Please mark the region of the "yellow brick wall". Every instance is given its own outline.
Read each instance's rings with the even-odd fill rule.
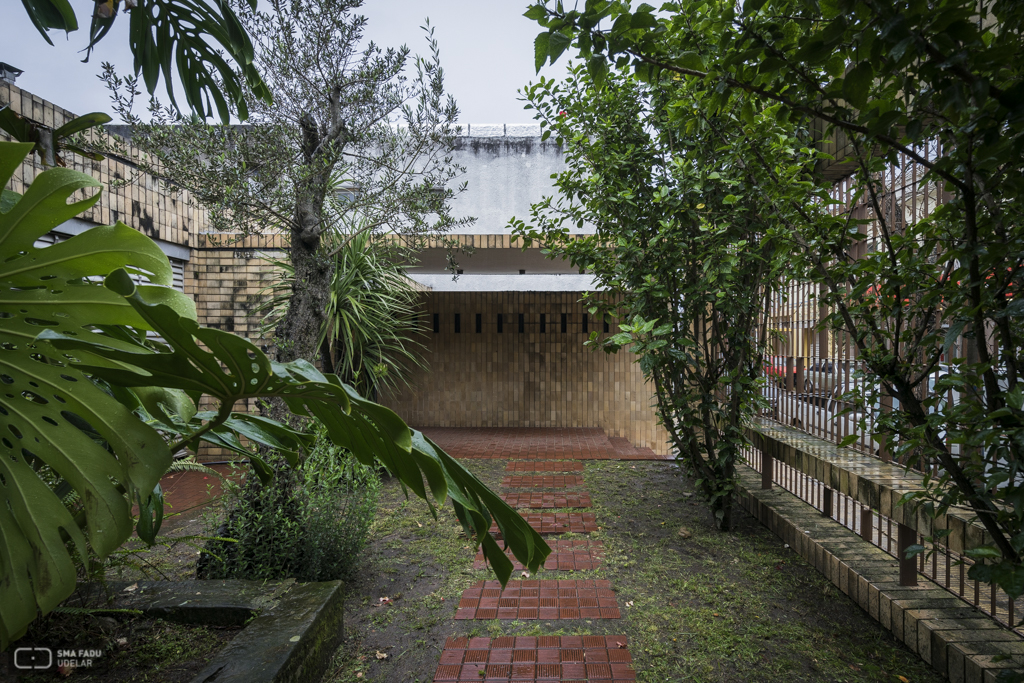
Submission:
[[[658,453],[667,453],[667,433],[655,420],[653,388],[646,383],[633,353],[608,354],[584,347],[582,294],[578,292],[430,292],[423,297],[427,370],[413,373],[411,387],[380,399],[412,425],[452,427],[600,427],[610,436],[625,437],[636,446],[648,446]],[[432,333],[433,314],[439,315],[440,333]],[[547,332],[540,333],[540,314],[546,314]],[[482,333],[476,333],[475,320],[478,313],[482,316]],[[503,314],[503,333],[497,333],[497,314]],[[567,314],[567,333],[561,333],[561,314]],[[518,332],[518,314],[524,314],[524,333]],[[455,313],[460,315],[461,333],[455,333]],[[590,317],[589,331],[604,329]]]
[[[129,161],[112,157],[97,162],[68,153],[71,168],[93,176],[104,184],[100,201],[81,215],[82,219],[104,225],[108,225],[120,220],[154,238],[189,247],[190,240],[206,223],[205,211],[190,204],[188,193],[169,193],[152,177],[139,174]],[[37,123],[56,128],[75,118],[74,114],[8,83],[0,81],[0,106],[9,105],[13,111]],[[34,153],[15,173],[8,188],[20,192],[45,168]],[[11,139],[5,134],[0,132],[0,139]],[[118,181],[133,180],[125,185]],[[83,192],[77,199],[85,198]]]

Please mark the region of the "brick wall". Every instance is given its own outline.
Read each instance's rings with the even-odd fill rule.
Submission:
[[[645,381],[632,353],[607,354],[584,347],[583,316],[587,311],[579,302],[580,292],[431,292],[423,297],[427,370],[413,373],[410,388],[380,399],[412,425],[452,427],[601,427],[611,436],[625,437],[636,446],[648,446],[658,453],[667,453],[667,433],[656,422],[653,390]],[[589,331],[603,332],[603,327],[589,319]],[[503,315],[503,332],[497,332],[497,314]],[[482,332],[476,333],[476,314],[481,314]],[[437,314],[440,332],[433,333],[433,315]],[[455,314],[459,314],[461,332],[455,333]],[[566,314],[566,333],[561,332],[561,315]],[[519,332],[519,314],[523,314],[524,332]],[[546,319],[546,330],[541,333],[541,314]]]
[[[104,184],[99,202],[80,216],[84,220],[101,225],[109,225],[119,220],[153,238],[183,246],[191,246],[192,237],[206,225],[205,211],[191,204],[187,193],[169,193],[152,177],[140,174],[128,160],[109,157],[100,161],[85,159],[77,155],[66,154],[70,167],[92,176]],[[9,105],[13,111],[37,123],[56,128],[73,119],[76,115],[42,99],[9,83],[0,81],[0,106]],[[44,168],[34,153],[15,173],[7,188],[20,193]],[[79,200],[91,195],[94,190],[73,195]],[[0,140],[10,140],[5,133],[0,132]]]

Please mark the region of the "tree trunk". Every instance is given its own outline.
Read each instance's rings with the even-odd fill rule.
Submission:
[[[294,280],[292,294],[286,314],[277,330],[278,360],[284,362],[300,359],[315,362],[321,352],[320,337],[330,299],[330,290],[334,269],[333,261],[319,253],[320,239],[311,244],[301,238],[297,231],[293,231],[291,243],[291,260],[294,270]]]

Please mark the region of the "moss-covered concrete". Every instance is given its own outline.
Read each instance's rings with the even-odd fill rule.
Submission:
[[[194,679],[193,683],[314,683],[320,680],[330,659],[342,638],[343,584],[339,581],[295,585],[273,606],[260,614]]]

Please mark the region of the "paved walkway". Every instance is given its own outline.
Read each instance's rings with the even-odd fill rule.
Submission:
[[[510,459],[502,485],[502,499],[518,509],[531,526],[542,535],[587,534],[598,528],[594,512],[532,512],[538,508],[591,508],[590,494],[581,488],[585,484],[581,460],[663,460],[649,449],[636,449],[623,439],[610,439],[600,429],[432,429],[421,430],[455,458]],[[435,683],[454,681],[578,682],[591,681],[622,683],[636,680],[626,636],[593,636],[566,637],[449,638],[444,648],[434,679]],[[503,589],[497,581],[481,581],[464,592],[454,618],[458,620],[504,619],[511,620],[570,620],[621,619],[614,588],[608,580],[523,579],[511,580]],[[602,543],[588,539],[548,538],[552,551],[544,564],[547,571],[599,570],[605,554]],[[474,569],[485,567],[482,553],[476,554]],[[508,554],[518,572],[524,568]],[[496,524],[490,530],[497,534]]]
[[[665,460],[672,457],[655,454],[650,448],[636,448],[624,438],[607,436],[603,430],[598,428],[454,428],[424,427],[419,429],[452,456],[462,458],[531,460]]]

